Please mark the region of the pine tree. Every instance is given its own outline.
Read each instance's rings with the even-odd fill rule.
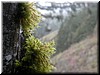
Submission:
[[[48,42],[42,42],[37,38],[36,38],[31,34],[32,30],[33,32],[35,28],[38,27],[38,23],[40,22],[41,18],[41,14],[36,10],[35,5],[34,3],[30,3],[27,2],[23,3],[18,3],[18,19],[17,19],[20,23],[20,25],[22,29],[25,39],[25,43],[23,45],[23,50],[25,53],[23,57],[22,57],[20,61],[18,60],[16,60],[15,64],[16,68],[16,72],[19,73],[25,73],[27,74],[32,73],[30,74],[35,73],[47,73],[51,72],[54,68],[54,66],[52,64],[50,59],[51,55],[53,55],[55,52],[54,44],[55,45],[54,41]]]

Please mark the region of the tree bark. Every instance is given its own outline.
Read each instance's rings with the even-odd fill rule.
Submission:
[[[8,3],[4,2],[2,3],[3,7],[2,9],[3,11],[2,15],[3,14],[2,18],[3,16],[3,73],[5,74],[9,73],[13,73],[14,71],[14,60],[17,59],[18,59],[19,47],[19,42],[17,41],[19,41],[20,25],[18,21],[16,21],[17,11],[17,7],[18,3]]]

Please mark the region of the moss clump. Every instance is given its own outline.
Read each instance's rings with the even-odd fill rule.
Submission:
[[[15,62],[17,73],[47,73],[52,71],[54,67],[54,66],[50,64],[52,64],[50,60],[51,55],[55,53],[55,49],[54,47],[55,43],[53,41],[51,42],[46,42],[48,43],[44,42],[44,43],[40,41],[40,40],[36,38],[32,35],[31,36],[31,31],[35,30],[33,29],[37,27],[41,17],[39,12],[35,9],[36,8],[32,6],[35,4],[31,3],[25,2],[27,3],[19,3],[19,9],[18,14],[19,12],[19,18],[20,24],[21,24],[25,39],[25,42],[23,46],[25,48],[22,50],[25,50],[25,54],[20,61],[16,60],[16,64]]]

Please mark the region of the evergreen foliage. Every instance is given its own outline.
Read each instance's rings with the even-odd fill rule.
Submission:
[[[21,57],[23,58],[19,61],[20,60],[16,60],[16,64],[15,62],[17,73],[46,73],[51,72],[54,68],[54,66],[52,64],[50,59],[51,55],[53,55],[55,53],[55,49],[54,47],[55,43],[53,41],[45,43],[47,42],[44,42],[44,43],[40,41],[40,40],[36,38],[32,35],[31,36],[31,31],[32,31],[37,27],[41,17],[40,13],[38,12],[34,6],[35,6],[35,4],[26,2],[27,3],[19,3],[18,7],[19,6],[18,10],[20,11],[18,11],[19,19],[24,35],[25,39],[25,43],[23,45],[25,53],[24,57]]]

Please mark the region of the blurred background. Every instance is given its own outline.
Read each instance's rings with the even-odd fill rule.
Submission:
[[[90,72],[88,73],[98,72],[98,62],[97,58],[98,58],[97,52],[98,48],[98,37],[97,39],[98,33],[97,34],[98,28],[98,19],[97,14],[98,16],[97,9],[98,11],[97,2],[69,2],[65,0],[57,0],[50,2],[52,1],[46,0],[42,1],[38,0],[34,0],[36,5],[37,10],[41,13],[42,17],[42,19],[40,23],[39,24],[40,27],[35,30],[33,34],[36,37],[45,42],[50,42],[48,41],[54,40],[56,44],[55,49],[56,47],[56,53],[51,57],[53,65],[57,68],[52,72],[62,72],[60,73],[67,72]]]

